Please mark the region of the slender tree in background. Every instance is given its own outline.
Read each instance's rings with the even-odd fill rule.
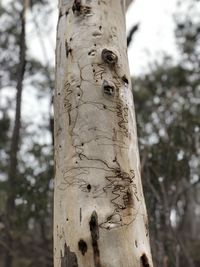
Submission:
[[[10,156],[9,168],[8,177],[9,192],[7,202],[7,212],[6,227],[5,229],[7,234],[6,238],[6,242],[9,249],[10,250],[6,250],[5,261],[4,267],[11,267],[12,265],[13,240],[12,239],[11,231],[13,227],[14,221],[15,215],[14,217],[15,207],[15,191],[17,175],[18,167],[18,157],[17,159],[19,148],[20,139],[21,117],[21,107],[22,93],[24,76],[25,72],[26,60],[26,49],[25,32],[25,28],[26,22],[25,24],[26,1],[24,0],[22,10],[20,15],[21,21],[21,32],[19,38],[19,62],[17,74],[16,96],[16,100],[15,117],[14,126],[11,139]]]
[[[56,169],[54,215],[54,267],[84,267],[89,266],[142,267],[153,266],[149,243],[148,223],[140,175],[140,166],[137,142],[136,126],[127,58],[127,50],[125,30],[125,2],[120,0],[94,1],[75,0],[71,1],[59,0],[59,16],[57,38],[56,63],[55,121],[55,159]]]
[[[37,20],[45,17],[45,13],[49,13],[49,7],[46,0],[42,0],[35,1],[30,7],[27,1],[18,0],[14,1],[1,1],[0,6],[1,37],[0,44],[0,59],[1,63],[0,78],[0,171],[0,267],[14,267],[41,266],[48,267],[52,266],[52,210],[51,206],[52,194],[51,177],[53,177],[52,145],[47,142],[49,132],[48,115],[42,127],[32,123],[31,119],[24,116],[24,102],[23,93],[35,91],[36,95],[40,94],[40,98],[37,99],[38,104],[43,97],[50,98],[47,94],[50,86],[50,75],[47,75],[47,69],[38,61],[32,58],[25,44],[29,40],[30,32],[27,34],[25,30],[32,23],[30,19],[30,11],[28,22],[25,16],[25,9],[31,11],[33,15],[37,14]],[[41,141],[40,133],[40,129],[45,138]],[[40,24],[40,32],[44,34],[44,28],[42,29]],[[43,11],[38,13],[38,9]],[[20,27],[15,27],[17,23]]]

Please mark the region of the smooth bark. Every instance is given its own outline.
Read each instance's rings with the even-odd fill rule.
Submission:
[[[130,267],[153,266],[150,249],[147,217],[140,175],[140,165],[137,141],[136,124],[132,95],[131,83],[127,58],[127,50],[125,24],[125,2],[120,0],[84,0],[66,1],[59,2],[59,17],[57,37],[56,63],[55,117],[55,162],[56,168],[54,210],[54,267]]]

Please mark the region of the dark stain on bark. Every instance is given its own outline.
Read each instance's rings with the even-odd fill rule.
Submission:
[[[78,243],[78,247],[82,254],[84,256],[87,251],[87,243],[82,239],[80,239]]]
[[[83,16],[87,15],[91,13],[91,7],[89,6],[83,6],[81,2],[81,0],[74,0],[74,2],[72,8],[73,13],[79,16],[79,15],[83,15]]]
[[[80,207],[80,224],[82,220],[82,209]]]
[[[65,45],[66,57],[68,57],[68,55],[72,53],[72,50],[69,46],[67,40],[65,41]]]
[[[103,95],[110,97],[114,97],[115,93],[115,89],[114,85],[105,80],[104,80],[102,85],[103,87]]]
[[[70,251],[70,247],[68,247],[65,243],[64,250],[64,254],[65,255],[61,256],[61,267],[78,267],[78,263],[76,254],[75,253]]]
[[[75,12],[80,12],[81,10],[81,0],[75,0],[72,7],[72,11]]]
[[[91,185],[89,183],[87,186],[87,189],[90,193],[91,189]]]
[[[101,267],[100,257],[100,253],[98,245],[99,233],[98,216],[96,212],[97,211],[93,211],[89,224],[90,228],[91,235],[94,258],[95,267]]]
[[[141,256],[140,260],[141,260],[142,267],[150,267],[150,265],[147,257],[145,253]]]
[[[127,84],[129,84],[129,82],[125,74],[122,78],[123,82]]]

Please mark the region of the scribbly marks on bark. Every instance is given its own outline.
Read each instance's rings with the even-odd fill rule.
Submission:
[[[104,197],[108,199],[111,203],[113,208],[112,214],[100,224],[101,228],[110,229],[116,227],[127,225],[134,221],[136,217],[138,212],[135,204],[139,202],[139,198],[135,181],[135,173],[133,169],[128,172],[124,171],[119,163],[116,158],[110,166],[107,162],[100,159],[88,158],[86,155],[82,154],[80,156],[81,159],[78,166],[72,167],[67,169],[64,174],[64,178],[62,182],[59,186],[60,190],[64,190],[69,187],[74,186],[78,187],[81,191],[88,195],[89,194],[94,198]],[[91,177],[95,170],[98,170],[99,175],[104,178],[104,182],[98,185],[87,178]]]
[[[127,104],[125,107],[122,101],[120,101],[116,103],[116,113],[118,120],[118,125],[120,129],[122,134],[126,137],[128,138],[129,136],[129,132],[127,127],[128,121],[128,108]]]

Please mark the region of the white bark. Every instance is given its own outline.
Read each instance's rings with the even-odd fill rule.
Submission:
[[[120,0],[81,0],[69,1],[63,0],[59,6],[60,12],[58,25],[56,59],[55,125],[55,161],[56,165],[54,219],[54,267],[127,267],[152,266],[152,262],[149,244],[147,217],[140,176],[140,166],[137,142],[136,123],[135,119],[126,49],[124,1]]]

